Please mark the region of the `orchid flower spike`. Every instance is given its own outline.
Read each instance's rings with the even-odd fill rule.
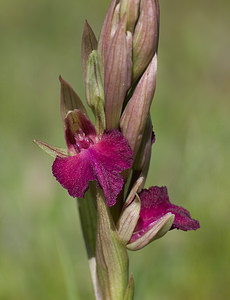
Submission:
[[[87,111],[79,97],[69,84],[60,77],[61,87],[61,113],[65,135],[67,150],[51,146],[43,142],[35,141],[39,146],[55,158],[52,168],[53,175],[62,186],[69,191],[70,196],[83,198],[89,186],[89,181],[95,181],[98,187],[103,190],[107,207],[115,206],[120,193],[118,215],[116,219],[118,232],[123,242],[130,249],[138,249],[164,234],[170,229],[195,230],[199,227],[199,222],[190,218],[189,212],[183,208],[170,203],[166,187],[151,186],[148,190],[143,190],[150,164],[152,146],[155,140],[150,110],[156,87],[157,67],[157,57],[159,34],[159,5],[158,0],[112,0],[104,21],[98,40],[88,22],[85,23],[82,39],[82,66],[85,88],[86,102],[93,112],[95,119],[95,127],[88,116]],[[128,204],[125,198],[128,191],[132,191],[140,177],[141,181]],[[129,181],[129,187],[124,186]]]

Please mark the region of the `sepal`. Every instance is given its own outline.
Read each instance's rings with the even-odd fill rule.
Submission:
[[[35,140],[32,141],[37,144],[42,150],[51,156],[55,158],[57,156],[63,157],[67,157],[68,155],[68,153],[66,149],[61,148],[52,146],[46,143],[35,139]]]
[[[87,112],[80,98],[70,85],[60,76],[59,75],[59,79],[61,84],[61,102],[60,107],[63,124],[66,116],[69,111],[73,111],[74,109],[78,109],[86,116],[87,116]],[[64,127],[65,129],[65,124]]]

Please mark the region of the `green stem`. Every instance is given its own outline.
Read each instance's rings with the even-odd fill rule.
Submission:
[[[98,280],[101,291],[102,299],[105,300],[124,300],[126,290],[128,283],[128,271],[129,267],[128,258],[126,247],[122,243],[118,236],[109,208],[106,206],[104,196],[101,190],[98,189],[97,194],[97,210],[98,214],[97,227],[96,254],[96,259]]]
[[[77,199],[83,235],[87,252],[94,290],[96,300],[132,300],[134,287],[132,276],[129,281],[128,275],[129,271],[129,264],[126,246],[121,241],[119,237],[109,208],[106,206],[104,196],[102,191],[94,186],[91,186],[84,199],[79,198]],[[97,209],[94,205],[97,204]]]

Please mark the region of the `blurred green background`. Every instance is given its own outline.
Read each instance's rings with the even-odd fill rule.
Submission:
[[[0,158],[0,300],[50,299],[61,300],[94,299],[84,246],[81,234],[76,204],[60,186],[51,175],[52,159],[37,148],[31,141],[35,138],[65,147],[59,110],[59,73],[75,88],[80,96],[84,97],[80,58],[80,43],[85,17],[98,34],[110,0],[68,0],[64,1],[40,0],[36,1],[22,0],[1,0],[0,23],[1,54],[0,59]],[[146,185],[167,185],[171,199],[174,203],[186,207],[201,224],[201,229],[196,232],[171,231],[166,236],[138,252],[130,253],[130,270],[134,275],[136,286],[136,299],[180,300],[185,299],[230,299],[230,207],[229,203],[230,187],[229,179],[230,127],[229,117],[230,109],[230,60],[229,49],[230,1],[187,1],[177,0],[173,1],[161,1],[161,33],[160,37],[157,90],[152,108],[152,114],[157,140],[153,150],[149,179]]]

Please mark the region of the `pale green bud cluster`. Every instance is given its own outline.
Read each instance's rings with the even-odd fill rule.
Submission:
[[[142,176],[146,177],[149,165],[151,153],[151,136],[152,126],[149,113],[156,86],[157,62],[157,52],[159,32],[159,7],[158,0],[112,0],[102,27],[98,42],[92,30],[86,21],[82,41],[82,64],[86,93],[86,98],[95,115],[96,121],[96,126],[100,134],[106,129],[120,129],[125,137],[128,141],[133,152],[135,162],[134,169]]]

